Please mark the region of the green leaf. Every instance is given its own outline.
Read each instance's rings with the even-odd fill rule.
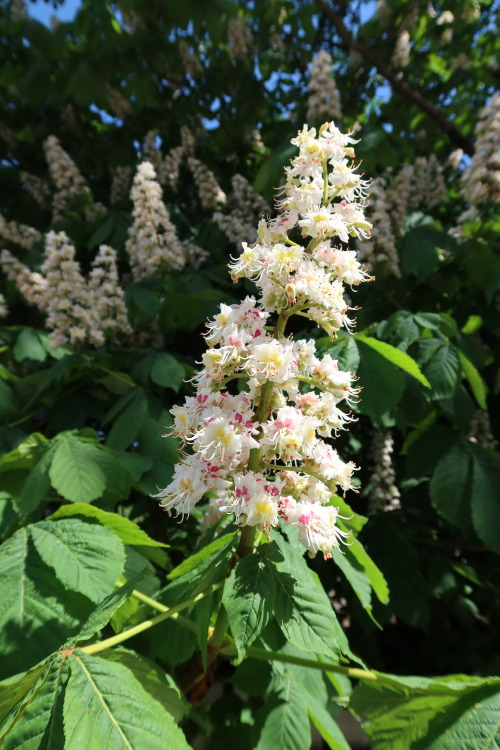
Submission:
[[[34,328],[25,327],[18,337],[12,351],[16,361],[21,362],[27,359],[42,362],[47,358],[47,352],[41,340],[38,332]]]
[[[430,382],[432,387],[432,397],[436,399],[442,398],[446,398],[452,395],[460,382],[460,363],[456,348],[449,341],[440,342],[436,347],[435,351],[423,369],[424,373]]]
[[[465,355],[462,351],[458,350],[458,354],[463,376],[465,376],[469,383],[472,391],[480,408],[487,410],[487,404],[486,400],[488,391],[486,384],[476,368],[470,360]]]
[[[74,503],[70,505],[61,506],[55,513],[50,516],[50,521],[75,516],[83,516],[97,519],[101,525],[105,526],[113,530],[115,533],[124,544],[157,547],[167,547],[168,545],[152,539],[141,529],[133,522],[127,518],[116,513],[108,512],[89,504],[83,503]]]
[[[61,710],[62,706],[61,697],[68,671],[64,661],[59,658],[51,662],[45,673],[34,687],[15,708],[5,724],[4,733],[0,736],[0,740],[3,750],[32,750],[37,747],[46,750],[64,750],[63,728]]]
[[[189,704],[184,698],[172,677],[162,670],[152,661],[129,650],[122,648],[115,648],[106,653],[106,659],[121,664],[131,670],[146,692],[159,702],[172,717],[176,723],[180,722],[189,711]]]
[[[126,450],[136,438],[147,415],[147,403],[146,396],[142,388],[137,388],[120,399],[125,406],[113,424],[107,438],[106,443],[109,448],[119,451]],[[104,422],[108,422],[112,417],[109,416],[110,412]],[[159,432],[162,428],[159,424]]]
[[[438,715],[429,725],[429,730],[424,744],[418,743],[418,750],[456,750],[461,747],[477,750],[492,750],[500,747],[500,689],[491,696],[491,689],[487,688],[483,691],[479,690],[471,691],[453,705],[442,715]]]
[[[92,234],[88,242],[88,249],[92,250],[99,245],[105,242],[110,236],[113,230],[114,224],[114,217],[112,213],[109,213],[103,221]]]
[[[193,571],[204,563],[219,555],[220,551],[225,551],[232,547],[235,541],[235,538],[238,532],[234,531],[219,537],[209,544],[190,556],[168,574],[169,579],[175,579],[185,575]]]
[[[48,669],[48,662],[44,661],[30,669],[26,672],[20,675],[15,675],[0,682],[0,726],[2,726],[6,718],[15,706],[25,698],[31,691],[41,676]]]
[[[91,602],[86,598],[66,590],[54,574],[53,570],[42,561],[32,540],[29,526],[18,531],[0,547],[0,588],[2,592],[2,606],[0,610],[0,650],[2,671],[4,675],[15,673],[42,660],[67,640],[68,636],[76,631],[91,609]]]
[[[350,750],[350,746],[337,723],[325,707],[324,707],[316,700],[312,696],[306,695],[306,704],[309,717],[316,728],[327,745],[332,750]]]
[[[302,556],[293,546],[275,533],[274,537],[284,559],[277,563],[275,614],[278,624],[286,638],[302,651],[324,655],[334,659],[338,658],[340,652],[348,648],[345,636],[341,630],[330,602],[322,586],[306,564]]]
[[[90,502],[102,496],[106,483],[106,477],[104,472],[92,455],[92,447],[71,435],[65,435],[60,441],[55,451],[52,461],[49,474],[53,486],[64,498],[73,502]]]
[[[185,372],[183,366],[171,355],[165,352],[156,354],[150,373],[151,380],[159,385],[170,388],[177,393],[183,382],[185,376]]]
[[[385,578],[357,538],[351,538],[341,551],[337,548],[332,551],[334,561],[340,568],[353,588],[364,609],[371,613],[372,609],[371,600],[371,593],[372,589],[382,603],[387,604],[389,600],[389,590]],[[340,527],[345,530],[340,522]]]
[[[56,447],[52,445],[42,452],[33,467],[26,481],[23,485],[21,492],[17,500],[17,504],[22,515],[27,515],[33,513],[46,498],[50,491],[51,482],[49,472]]]
[[[258,717],[263,723],[255,750],[269,750],[275,748],[281,750],[305,750],[311,746],[311,738],[310,727],[307,710],[304,704],[302,693],[295,683],[292,676],[289,676],[286,684],[281,691],[280,697],[273,696],[266,701],[262,717]]]
[[[240,659],[244,656],[246,648],[258,637],[270,619],[274,606],[276,573],[274,565],[265,557],[265,548],[258,548],[255,554],[246,556],[238,562],[232,571],[224,586],[222,602],[226,610],[228,621]]]
[[[471,444],[473,456],[472,487],[472,518],[474,527],[479,537],[488,547],[500,554],[500,506],[498,498],[498,493],[500,485],[500,454]]]
[[[468,716],[470,731],[463,725],[465,732],[463,740],[454,745],[441,745],[439,738],[433,746],[428,743],[441,733],[443,726],[454,722],[462,713],[464,702],[470,710],[478,698],[486,692],[490,693],[500,691],[500,680],[496,678],[478,678],[456,675],[441,678],[399,677],[375,672],[381,679],[377,681],[363,682],[355,688],[349,705],[358,715],[365,718],[363,726],[371,741],[371,746],[376,750],[427,750],[431,747],[435,750],[454,750],[460,748],[488,748],[487,744],[475,744],[474,735],[478,728],[472,720],[472,712]],[[487,710],[483,718],[488,723]]]
[[[77,519],[64,519],[57,522],[43,521],[28,527],[38,553],[43,561],[53,569],[57,577],[67,589],[83,594],[96,603],[111,591],[123,569],[125,557],[123,545],[112,531],[99,525],[86,523]]]
[[[359,407],[361,412],[368,415],[374,420],[380,419],[385,412],[390,412],[398,402],[404,390],[404,380],[399,369],[383,355],[372,347],[361,340],[357,344],[361,357],[359,371],[359,380],[362,390]]]
[[[71,638],[72,642],[87,640],[91,638],[106,625],[111,619],[113,615],[132,594],[138,583],[148,575],[148,569],[146,566],[144,569],[106,597],[89,616],[87,620],[77,634]]]
[[[213,593],[198,601],[194,610],[194,616],[196,627],[196,635],[198,647],[200,651],[204,670],[207,670],[208,660],[208,651],[209,629],[212,614],[216,606],[216,599]]]
[[[71,673],[65,692],[64,716],[65,750],[80,750],[84,748],[97,747],[103,750],[115,748],[147,748],[151,750],[189,750],[188,745],[181,731],[161,704],[147,692],[129,669],[122,665],[75,650],[68,659]]]
[[[428,380],[421,371],[419,366],[415,360],[406,353],[395,347],[385,342],[380,341],[374,338],[358,334],[355,340],[360,341],[375,350],[389,361],[415,378],[426,387],[431,388],[430,384]]]
[[[415,227],[406,233],[403,246],[402,259],[402,268],[407,273],[415,273],[419,279],[424,279],[439,267],[439,256],[437,250],[440,247],[446,247],[443,243],[447,243],[448,239],[444,233],[438,231],[431,227],[421,227]]]
[[[470,496],[471,464],[472,459],[470,447],[470,443],[460,440],[439,461],[434,471],[430,485],[430,495],[433,506],[440,515],[450,522],[464,529],[470,521]]]

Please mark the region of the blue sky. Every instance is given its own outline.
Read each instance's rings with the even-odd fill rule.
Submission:
[[[44,2],[44,0],[29,0],[27,4],[29,15],[49,27],[51,16],[57,16],[60,20],[64,22],[72,20],[81,4],[81,0],[66,0],[55,9],[51,2]]]

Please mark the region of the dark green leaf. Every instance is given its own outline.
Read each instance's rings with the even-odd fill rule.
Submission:
[[[64,716],[65,750],[80,750],[87,747],[112,748],[135,748],[146,747],[150,750],[189,750],[184,735],[161,704],[148,693],[130,670],[121,664],[87,654],[77,649],[68,657],[71,673],[65,692]]]
[[[430,486],[430,494],[432,503],[437,512],[449,521],[464,529],[470,521],[470,497],[471,467],[471,454],[470,447],[463,441],[459,441],[439,461],[434,471]]]

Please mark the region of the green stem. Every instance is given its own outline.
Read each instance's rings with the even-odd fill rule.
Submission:
[[[289,471],[301,473],[311,476],[318,479],[323,482],[326,481],[320,475],[300,466],[294,466],[282,465],[263,463],[263,467],[267,469],[278,471]]]
[[[138,590],[134,590],[131,596],[154,609],[160,612],[165,612],[169,611],[169,607],[156,600],[149,597]],[[194,622],[178,614],[174,618],[182,627],[196,633],[196,626]]]
[[[219,648],[225,640],[228,623],[227,613],[221,603],[217,616],[213,632],[210,638],[210,645],[215,649]]]
[[[246,526],[242,528],[239,544],[235,552],[236,557],[240,559],[252,553],[254,545],[257,530],[257,526]]]
[[[316,661],[291,655],[270,651],[256,647],[249,647],[246,651],[247,657],[252,658],[269,661],[277,661],[320,670],[321,671],[343,674],[353,679],[367,680],[372,681],[384,681],[383,677],[371,671],[358,668],[346,667]],[[237,650],[231,646],[227,646],[221,650],[221,653],[227,656],[237,656]]]
[[[116,635],[98,642],[82,647],[81,650],[89,654],[95,654],[108,649],[121,643],[170,618],[176,617],[178,612],[194,604],[221,587],[223,587],[223,581],[212,586],[203,592],[170,608],[153,618],[145,621]],[[155,608],[158,609],[159,602],[155,602]],[[152,601],[148,598],[148,604]]]
[[[326,160],[322,162],[323,172],[323,178],[324,182],[323,195],[323,206],[327,207],[328,203],[328,165]]]

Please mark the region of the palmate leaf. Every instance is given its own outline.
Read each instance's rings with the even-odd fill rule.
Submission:
[[[29,530],[38,553],[43,561],[54,569],[56,575],[68,590],[83,594],[93,601],[98,602],[110,592],[117,580],[123,568],[125,557],[123,544],[111,530],[95,524],[89,524],[76,519],[63,519],[55,523],[47,520],[30,526]]]
[[[0,611],[0,652],[5,675],[28,667],[44,658],[75,632],[92,609],[91,601],[98,601],[111,591],[123,568],[124,554],[122,543],[111,530],[76,519],[66,519],[57,522],[45,521],[22,528],[0,547],[0,584],[4,604]]]
[[[274,695],[267,701],[261,716],[257,720],[260,731],[259,738],[254,750],[268,750],[273,747],[282,750],[309,750],[311,743],[311,734],[308,713],[300,690],[290,676],[279,697]]]
[[[5,750],[65,750],[64,741],[62,711],[62,697],[65,683],[69,674],[67,666],[61,658],[51,660],[46,669],[45,673],[33,690],[26,694],[16,707],[5,724],[3,732],[0,736],[1,747]]]
[[[500,485],[500,454],[473,444],[470,445],[473,456],[472,483],[472,516],[473,524],[477,534],[488,547],[500,554],[500,506],[498,500],[498,489]]]
[[[500,689],[492,695],[489,688],[483,691],[479,690],[472,691],[454,704],[443,715],[439,715],[430,723],[427,737],[415,745],[416,750],[455,750],[460,747],[466,747],[472,750],[498,750],[500,746]]]
[[[319,654],[337,659],[341,652],[349,654],[348,642],[338,623],[330,602],[319,580],[307,566],[303,557],[293,544],[289,544],[276,533],[274,538],[283,556],[283,561],[277,563],[275,616],[284,636],[302,651]]]
[[[338,725],[325,707],[309,696],[306,700],[308,714],[310,719],[327,745],[332,750],[349,750],[350,746]]]
[[[371,616],[372,608],[372,590],[384,605],[389,601],[389,591],[387,583],[382,573],[368,554],[360,542],[355,538],[350,538],[347,545],[341,551],[337,548],[332,551],[333,559],[342,571],[354,590],[363,607]],[[338,525],[343,528],[342,522]]]
[[[468,381],[472,391],[480,408],[487,410],[487,403],[486,401],[488,390],[487,386],[477,369],[469,359],[465,355],[462,351],[458,350],[458,355],[463,374]]]
[[[361,342],[370,347],[396,366],[405,371],[420,382],[424,387],[430,388],[430,384],[428,380],[421,371],[419,366],[415,360],[406,353],[399,349],[387,343],[359,333],[356,337],[356,341]]]
[[[433,474],[430,485],[430,495],[432,503],[437,512],[447,520],[463,528],[470,522],[470,482],[472,458],[470,445],[470,441],[459,441],[440,459]]]
[[[62,506],[50,517],[51,521],[58,519],[79,516],[94,518],[101,524],[113,530],[115,533],[124,544],[158,547],[167,547],[168,545],[154,540],[150,537],[136,524],[129,519],[116,513],[108,512],[89,504],[83,503],[73,503],[75,504]]]
[[[359,370],[360,383],[363,387],[359,407],[361,412],[377,422],[384,414],[391,411],[399,401],[403,393],[405,385],[403,375],[397,366],[378,351],[361,340],[357,344],[361,356]]]
[[[190,704],[183,696],[172,677],[165,672],[152,661],[125,648],[115,648],[106,653],[106,659],[123,665],[129,669],[141,684],[145,691],[161,704],[177,723],[189,712]]]
[[[52,485],[64,498],[73,502],[91,502],[102,496],[106,485],[106,475],[93,456],[93,446],[79,440],[74,435],[66,435],[60,440],[53,457],[49,473]]]
[[[76,650],[68,657],[70,675],[64,696],[64,718],[65,750],[77,750],[94,747],[104,750],[114,750],[121,748],[136,750],[143,748],[150,750],[188,750],[188,745],[182,732],[161,704],[146,691],[129,669],[120,664]]]
[[[432,395],[433,399],[450,397],[458,386],[461,378],[461,369],[458,354],[456,348],[448,341],[439,341],[434,352],[428,362],[423,366],[423,372],[430,382],[432,387]],[[432,338],[426,341],[431,342]]]
[[[0,726],[2,728],[7,717],[15,707],[19,703],[28,695],[35,686],[41,676],[49,668],[48,660],[40,663],[21,675],[15,675],[0,682]],[[0,730],[0,738],[2,732]]]
[[[268,622],[274,608],[276,581],[276,571],[273,564],[265,557],[265,548],[258,548],[255,554],[246,557],[239,561],[232,571],[224,586],[222,601],[227,613],[228,621],[240,659],[244,656],[245,650],[260,634]]]
[[[457,675],[439,678],[403,677],[384,675],[382,680],[364,683],[355,688],[351,701],[350,708],[365,720],[363,727],[370,739],[373,750],[448,750],[465,747],[475,750],[490,750],[495,747],[495,730],[498,738],[498,701],[500,697],[500,678],[479,678]],[[479,716],[476,722],[474,714],[475,709]],[[452,737],[456,744],[449,744]]]
[[[27,528],[22,528],[0,547],[0,586],[2,593],[2,606],[0,610],[0,637],[1,675],[14,674],[42,660],[58,647],[70,634],[75,632],[92,607],[88,598],[68,593],[55,576],[53,570],[44,564],[37,552]]]
[[[17,502],[20,511],[23,515],[27,515],[33,512],[49,494],[51,484],[50,479],[49,472],[55,449],[50,444],[47,448],[43,449],[40,455],[23,486]]]

